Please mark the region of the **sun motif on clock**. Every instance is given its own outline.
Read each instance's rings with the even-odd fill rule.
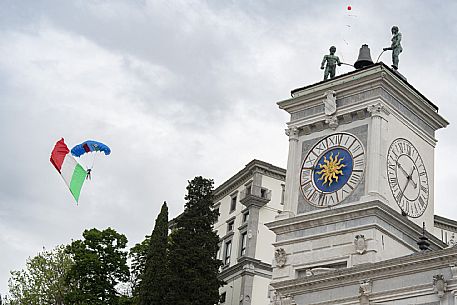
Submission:
[[[343,173],[342,168],[347,166],[346,164],[342,163],[341,162],[345,159],[343,158],[338,158],[339,154],[339,152],[333,159],[333,152],[331,152],[329,159],[328,161],[324,155],[324,161],[323,159],[324,164],[319,164],[319,168],[323,170],[320,171],[316,173],[322,176],[317,180],[324,180],[323,183],[324,184],[328,183],[329,187],[333,182],[334,179],[337,183],[339,175],[343,175]]]
[[[365,153],[363,145],[359,139],[353,135],[348,133],[335,133],[320,140],[309,150],[304,159],[301,167],[300,176],[300,189],[305,200],[310,204],[317,207],[326,207],[335,205],[346,199],[353,191],[362,179],[365,168]]]

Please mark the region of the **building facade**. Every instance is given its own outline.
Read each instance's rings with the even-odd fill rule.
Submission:
[[[288,124],[289,148],[283,212],[267,225],[277,236],[274,244],[276,256],[273,265],[271,305],[335,304],[421,304],[426,305],[457,304],[457,247],[453,247],[457,222],[434,215],[434,165],[435,131],[448,125],[447,121],[438,114],[438,108],[417,90],[400,74],[381,62],[316,84],[293,90],[291,98],[277,104],[291,115]]]
[[[269,303],[268,294],[268,287],[270,283],[272,274],[272,264],[274,253],[273,243],[275,239],[275,234],[266,227],[265,223],[273,221],[278,214],[283,208],[285,184],[285,169],[280,168],[258,160],[253,160],[231,178],[215,189],[214,194],[214,209],[218,210],[220,215],[214,226],[220,238],[220,245],[218,253],[218,257],[223,263],[219,277],[226,283],[220,290],[221,299],[220,304],[231,305],[249,304],[256,305],[264,305]]]

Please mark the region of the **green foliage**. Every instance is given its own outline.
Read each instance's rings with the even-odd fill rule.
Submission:
[[[94,228],[90,230],[85,230],[83,234],[84,240],[78,240],[74,241],[68,246],[66,250],[74,260],[74,264],[67,274],[66,281],[70,287],[70,292],[67,294],[66,303],[76,305],[115,305],[119,304],[120,297],[115,287],[120,283],[128,280],[129,276],[129,270],[127,264],[127,253],[125,250],[127,243],[127,238],[123,235],[110,228],[100,231]]]
[[[131,266],[130,270],[131,274],[131,280],[130,278],[133,294],[135,297],[138,293],[138,289],[141,281],[141,276],[143,273],[145,268],[147,256],[148,253],[151,236],[145,236],[145,239],[140,243],[138,243],[130,249],[129,256],[131,260]]]
[[[27,260],[25,269],[18,271],[12,271],[9,283],[9,289],[11,298],[9,304],[14,305],[43,305],[47,304],[58,305],[64,304],[63,302],[65,297],[68,292],[68,288],[65,282],[65,274],[69,271],[73,264],[72,260],[69,255],[65,252],[65,246],[61,245],[50,251],[44,251],[36,256]]]
[[[168,273],[167,245],[168,243],[168,208],[165,201],[162,206],[161,211],[156,220],[154,228],[149,241],[144,269],[140,276],[141,280],[139,284],[139,305],[161,305],[166,297],[168,290],[168,281],[169,277]]]
[[[170,274],[169,291],[165,304],[182,305],[210,305],[217,304],[219,300],[219,294],[218,290],[222,283],[218,278],[218,271],[222,262],[216,258],[218,248],[219,238],[212,228],[217,218],[217,212],[211,209],[212,203],[213,180],[197,177],[190,181],[187,187],[186,203],[184,212],[176,220],[176,228],[170,235],[169,258],[169,266]]]

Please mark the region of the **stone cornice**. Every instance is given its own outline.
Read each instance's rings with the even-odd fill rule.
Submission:
[[[235,190],[242,185],[252,177],[254,173],[259,172],[267,176],[280,180],[285,181],[286,170],[282,168],[278,167],[266,162],[254,159],[245,166],[245,168],[240,171],[229,179],[216,188],[213,193],[214,201],[216,202],[220,200],[224,197],[231,193]]]
[[[340,207],[310,212],[293,217],[270,222],[265,224],[270,230],[274,231],[276,235],[307,229],[319,226],[328,225],[364,217],[375,216],[383,220],[399,230],[412,239],[415,240],[422,235],[422,228],[410,220],[400,214],[379,200],[374,200],[370,201],[362,201],[352,204],[344,205]],[[426,232],[426,235],[429,239],[431,248],[436,250],[444,248],[448,246],[432,234]]]
[[[272,266],[257,259],[252,258],[248,257],[241,257],[236,264],[230,267],[226,268],[219,273],[219,277],[221,280],[225,280],[229,278],[233,277],[237,275],[242,276],[245,274],[256,275],[261,276],[267,278],[271,278],[272,270]]]
[[[434,221],[435,227],[443,229],[454,232],[457,232],[457,221],[452,220],[438,215],[434,215]]]
[[[381,62],[366,68],[341,75],[331,80],[318,83],[292,91],[292,98],[277,103],[281,109],[284,109],[294,117],[297,112],[317,107],[323,107],[323,94],[330,89],[337,91],[337,102],[342,99],[370,90],[380,88],[395,98],[396,102],[386,101],[389,103],[399,103],[409,111],[425,122],[431,129],[435,130],[447,126],[448,122],[438,114],[438,108],[416,89],[394,71]],[[294,123],[296,122],[293,118],[288,127],[302,127]],[[324,114],[319,111],[319,115],[314,120],[322,120]],[[339,106],[338,111],[338,116],[344,108]],[[362,95],[358,101],[360,102],[365,99]],[[399,108],[398,112],[402,115],[402,110]],[[377,99],[374,95],[371,99]],[[313,114],[317,114],[315,109]]]
[[[371,281],[390,278],[397,276],[435,270],[457,263],[457,247],[440,250],[418,253],[411,255],[393,259],[375,263],[370,263],[349,268],[339,269],[333,272],[290,280],[272,282],[271,285],[284,294],[303,294],[331,288],[357,284],[362,280],[369,278]]]

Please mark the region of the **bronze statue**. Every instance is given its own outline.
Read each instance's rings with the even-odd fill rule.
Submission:
[[[329,50],[330,51],[330,55],[325,55],[321,64],[321,69],[324,69],[324,64],[327,63],[325,67],[324,76],[324,80],[328,80],[327,79],[330,74],[330,78],[334,78],[335,76],[336,69],[336,65],[341,66],[341,63],[338,57],[339,56],[334,55],[336,51],[336,47],[335,46],[331,46]]]
[[[399,29],[397,26],[393,26],[391,30],[393,36],[392,37],[391,42],[392,40],[391,47],[383,48],[384,51],[391,50],[392,50],[392,62],[393,62],[392,66],[396,71],[398,68],[399,60],[399,56],[402,51],[401,41],[402,37],[401,32],[400,34]]]

